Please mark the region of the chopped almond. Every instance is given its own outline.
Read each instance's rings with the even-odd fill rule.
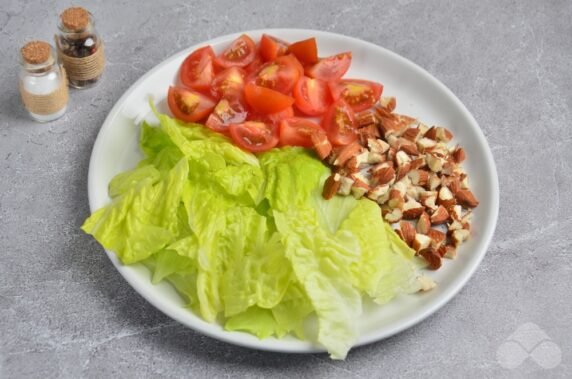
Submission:
[[[346,146],[341,150],[336,158],[333,163],[334,166],[343,166],[348,160],[357,155],[361,152],[362,148],[360,144],[356,140],[350,144]]]
[[[415,235],[416,235],[415,229],[412,225],[412,224],[406,221],[401,221],[400,224],[400,229],[403,240],[411,247],[415,239]]]
[[[456,198],[459,203],[466,206],[470,208],[474,208],[478,206],[479,203],[470,190],[466,189],[463,189],[456,192],[455,196]]]
[[[393,209],[396,208],[403,209],[404,203],[404,198],[402,194],[397,189],[393,188],[389,191],[389,195],[388,206]]]
[[[396,175],[395,170],[391,167],[389,167],[385,166],[387,167],[382,167],[372,172],[372,178],[380,185],[384,185],[389,183],[393,183],[396,177]]]
[[[417,233],[416,232],[415,238],[412,244],[412,248],[416,251],[418,252],[429,247],[431,243],[431,238],[423,234]]]
[[[426,170],[418,169],[417,170],[413,170],[408,173],[408,175],[411,180],[412,184],[420,186],[424,186],[428,183],[429,174]]]
[[[340,187],[341,183],[340,182],[341,177],[340,175],[336,173],[329,176],[325,181],[322,193],[323,198],[327,200],[331,199],[338,191]]]
[[[428,233],[431,228],[431,223],[429,215],[425,212],[423,212],[418,219],[416,228],[417,232],[423,234],[427,235]]]
[[[441,258],[437,252],[432,248],[428,247],[430,248],[425,248],[421,250],[420,250],[418,254],[424,258],[428,263],[428,268],[432,270],[436,270],[441,267],[442,261],[441,263]]]
[[[462,163],[466,158],[465,152],[463,148],[457,146],[457,147],[451,155],[454,160],[457,164]]]
[[[411,219],[415,219],[420,216],[424,209],[424,207],[418,202],[412,198],[409,198],[405,203],[403,207],[403,218],[413,220]]]
[[[436,229],[430,229],[427,234],[431,239],[432,240],[431,245],[434,249],[439,249],[442,245],[446,238],[446,234]]]
[[[437,197],[437,192],[435,191],[425,191],[421,193],[420,192],[419,200],[423,206],[424,205],[427,209],[433,210],[437,209],[436,201]]]
[[[460,244],[467,240],[470,236],[470,232],[468,230],[464,229],[457,229],[459,230],[454,230],[451,235],[451,240],[452,240],[455,247],[461,246],[460,245]]]
[[[435,225],[445,223],[449,218],[449,214],[445,207],[444,208],[441,204],[434,212],[431,216],[431,223]]]
[[[455,199],[451,191],[445,186],[441,186],[438,196],[437,200],[437,204],[444,206],[445,208],[449,208],[455,204]]]
[[[384,215],[384,219],[388,222],[391,223],[395,223],[401,221],[403,214],[401,209],[397,208],[393,209]]]

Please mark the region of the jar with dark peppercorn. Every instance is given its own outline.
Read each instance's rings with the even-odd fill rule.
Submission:
[[[67,9],[61,13],[59,27],[60,32],[56,37],[56,42],[59,56],[67,72],[69,84],[76,88],[87,88],[93,86],[100,78],[103,72],[105,61],[103,49],[103,43],[100,37],[95,30],[95,22],[91,14],[83,8],[79,7],[73,7]]]

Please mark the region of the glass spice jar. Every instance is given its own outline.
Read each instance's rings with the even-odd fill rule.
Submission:
[[[105,60],[103,49],[103,43],[100,37],[95,30],[95,22],[92,15],[86,9],[79,7],[73,7],[65,10],[61,13],[58,27],[60,32],[56,37],[56,43],[59,56],[67,72],[69,83],[72,87],[79,88],[87,88],[96,84],[100,78],[104,70]]]
[[[20,91],[23,103],[29,114],[34,120],[41,122],[47,122],[52,121],[60,117],[66,112],[69,97],[65,71],[58,62],[55,50],[47,42],[39,41],[31,41],[21,48],[21,68],[19,74],[19,83]]]

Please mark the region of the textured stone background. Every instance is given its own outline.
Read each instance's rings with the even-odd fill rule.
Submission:
[[[28,121],[20,104],[16,81],[18,48],[30,38],[51,39],[59,12],[72,3],[65,1],[42,2],[1,0],[0,19],[0,377],[222,377],[227,376],[272,377],[446,377],[563,377],[572,370],[572,273],[570,232],[572,225],[572,5],[570,1],[313,1],[211,1],[79,2],[95,14],[106,44],[108,64],[103,82],[91,91],[73,91],[69,110],[63,118],[45,126]],[[202,336],[170,320],[138,296],[117,273],[99,246],[78,229],[88,212],[86,185],[90,152],[102,122],[116,100],[140,76],[168,56],[192,44],[230,32],[265,27],[298,27],[328,30],[368,40],[395,51],[421,65],[452,89],[474,114],[487,137],[497,162],[501,191],[500,217],[492,247],[475,275],[460,294],[430,319],[388,340],[353,350],[345,362],[330,361],[326,355],[281,355],[238,348]],[[548,371],[529,359],[516,369],[504,369],[497,360],[497,350],[520,325],[529,322],[539,325],[562,351],[561,365]]]

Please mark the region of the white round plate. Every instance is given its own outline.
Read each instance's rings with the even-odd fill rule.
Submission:
[[[401,296],[384,306],[367,305],[359,322],[359,336],[356,346],[383,339],[410,327],[426,318],[448,302],[459,291],[472,275],[482,259],[492,238],[498,216],[499,192],[497,173],[492,155],[482,132],[472,115],[454,94],[433,76],[407,59],[374,44],[346,36],[314,30],[281,29],[246,31],[256,41],[264,32],[288,41],[294,41],[316,36],[320,55],[325,56],[351,50],[353,57],[351,68],[345,77],[366,79],[384,83],[384,95],[397,97],[397,112],[417,117],[426,124],[447,126],[454,134],[456,140],[465,148],[468,158],[464,165],[469,174],[471,188],[481,203],[474,213],[472,228],[472,239],[461,247],[457,259],[446,262],[440,270],[427,273],[438,283],[438,287],[426,293]],[[92,212],[107,204],[110,200],[107,193],[108,184],[114,175],[134,167],[141,157],[138,147],[138,122],[150,115],[148,101],[151,96],[160,110],[166,112],[165,100],[168,86],[176,82],[178,69],[185,57],[196,48],[208,44],[218,53],[241,33],[221,37],[195,45],[172,56],[152,69],[131,86],[115,105],[102,126],[94,146],[90,162],[88,184],[90,208]],[[225,331],[220,325],[207,323],[187,309],[174,289],[167,283],[151,284],[149,271],[141,265],[123,266],[109,250],[107,254],[119,272],[136,291],[157,308],[175,320],[203,334],[234,344],[265,350],[302,353],[324,351],[320,345],[288,336],[282,339],[269,338],[261,340],[247,333]]]

